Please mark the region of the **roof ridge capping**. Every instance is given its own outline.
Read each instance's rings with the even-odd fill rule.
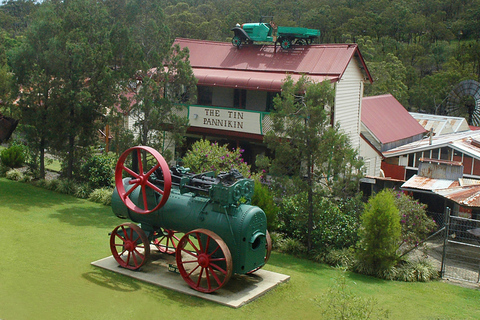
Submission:
[[[425,158],[420,158],[419,160],[420,162],[429,163],[434,163],[447,165],[456,166],[463,166],[463,163],[460,161],[455,161],[439,159]]]

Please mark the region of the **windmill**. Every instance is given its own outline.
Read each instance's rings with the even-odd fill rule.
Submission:
[[[466,118],[469,124],[475,126],[480,126],[480,83],[474,80],[465,80],[456,85],[449,95],[446,100],[446,111],[447,115],[452,116],[462,117]]]

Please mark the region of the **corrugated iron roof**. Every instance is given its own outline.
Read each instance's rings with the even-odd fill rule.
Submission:
[[[462,132],[470,130],[469,126],[465,118],[439,115],[424,114],[418,113],[410,112],[410,115],[417,120],[419,124],[423,126],[429,132],[431,128],[436,136],[446,134],[457,132]]]
[[[430,191],[451,188],[459,185],[458,181],[454,180],[440,179],[436,179],[418,176],[419,175],[414,175],[400,187],[403,189],[416,189]]]
[[[438,194],[463,206],[472,207],[480,207],[480,185],[474,185],[476,186],[461,187],[449,188],[451,189],[437,190],[434,192]]]
[[[480,159],[480,148],[471,143],[475,140],[480,140],[480,131],[468,131],[466,132],[455,133],[433,137],[431,143],[429,138],[427,138],[411,143],[383,152],[383,155],[387,158],[433,149],[437,149],[441,147],[447,146],[476,158]]]
[[[279,91],[281,84],[277,80],[283,75],[282,81],[286,74],[299,75],[304,74],[317,80],[331,79],[336,80],[341,78],[351,60],[355,57],[359,59],[360,65],[364,69],[367,79],[372,80],[356,44],[325,44],[294,47],[288,50],[282,50],[279,46],[267,45],[246,45],[239,49],[231,45],[231,43],[177,38],[173,44],[178,44],[181,48],[188,47],[190,54],[189,61],[195,75],[199,80],[199,85],[211,85],[212,81],[205,74],[210,74],[216,78],[215,82],[230,87],[238,81],[245,77],[249,77],[249,82],[264,82],[270,76],[273,80],[270,85],[260,85],[259,88],[267,87]],[[241,72],[252,72],[245,76]],[[237,84],[237,88],[243,88],[242,84]],[[249,89],[256,87],[250,85],[245,88]]]
[[[459,178],[459,183],[461,187],[474,186],[479,185],[480,187],[480,180],[475,179],[463,178]]]
[[[427,132],[391,94],[376,96],[362,98],[362,108],[361,121],[374,135],[382,144],[397,141],[415,136]]]

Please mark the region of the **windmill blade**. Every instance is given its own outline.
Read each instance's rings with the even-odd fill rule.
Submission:
[[[474,80],[466,80],[461,82],[456,86],[452,90],[447,98],[446,105],[446,111],[447,115],[452,116],[459,116],[464,117],[468,114],[468,121],[470,125],[480,126],[480,83]],[[465,104],[465,97],[472,97],[474,100],[474,104],[473,109]]]

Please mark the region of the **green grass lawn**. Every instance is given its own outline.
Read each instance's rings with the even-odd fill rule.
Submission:
[[[61,164],[59,160],[53,159],[55,160],[49,161],[47,161],[45,165],[45,168],[48,170],[56,172],[60,172],[61,170]]]
[[[91,266],[91,262],[110,255],[108,232],[124,221],[115,217],[109,207],[44,190],[25,184],[0,178],[0,254],[0,320],[24,319],[134,319],[138,318],[167,319],[324,319],[325,294],[335,283],[341,272],[325,265],[295,258],[274,252],[265,269],[289,275],[291,279],[257,300],[238,309],[234,309],[151,285]],[[349,290],[359,297],[375,299],[382,308],[388,310],[391,319],[480,319],[480,291],[438,281],[427,283],[406,283],[385,281],[346,272],[346,279]]]

